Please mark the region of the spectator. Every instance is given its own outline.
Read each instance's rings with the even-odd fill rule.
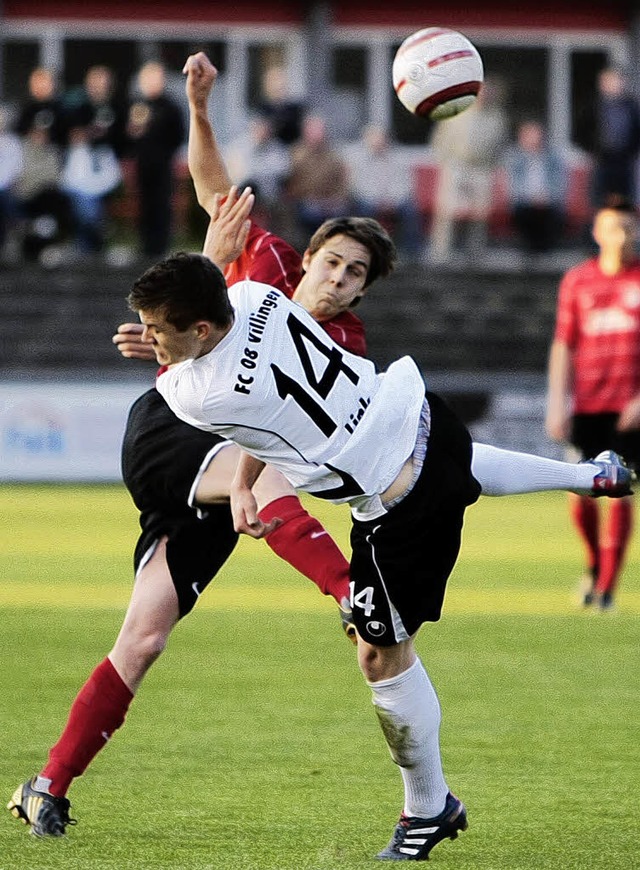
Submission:
[[[284,146],[289,146],[298,140],[301,136],[304,107],[303,103],[290,98],[286,71],[282,65],[274,65],[266,69],[262,78],[262,97],[258,106],[259,113],[271,121],[274,135]]]
[[[89,67],[85,74],[82,87],[74,89],[66,95],[64,102],[69,128],[83,127],[94,145],[108,145],[118,158],[124,154],[125,146],[126,108],[123,101],[117,97],[114,72],[107,66],[99,64]]]
[[[454,230],[461,225],[466,223],[468,232],[464,240],[467,253],[478,256],[486,249],[488,238],[488,220],[491,208],[495,173],[508,141],[508,119],[503,106],[503,86],[500,80],[487,77],[474,104],[457,116],[435,124],[431,144],[439,170],[439,178],[435,199],[431,246],[431,259],[435,262],[445,262],[450,256],[455,248]]]
[[[256,115],[249,121],[248,130],[233,140],[225,151],[225,160],[232,182],[241,186],[251,186],[258,199],[255,212],[256,219],[272,226],[279,223],[278,219],[282,200],[283,185],[290,172],[291,162],[290,149],[274,136],[272,122],[264,116]]]
[[[539,121],[529,120],[521,123],[517,130],[516,143],[506,151],[505,159],[511,215],[523,249],[527,253],[539,254],[547,252],[557,245],[564,225],[567,187],[567,167],[559,153],[547,143],[543,125]]]
[[[69,198],[76,240],[81,254],[97,254],[102,250],[104,243],[105,225],[105,203],[107,196],[119,185],[121,178],[120,166],[114,151],[107,142],[97,143],[93,140],[91,127],[76,126],[69,131],[69,144],[65,156],[61,179],[61,188]]]
[[[136,176],[139,200],[139,230],[142,254],[146,257],[155,258],[163,256],[169,248],[172,226],[172,200],[174,181],[174,158],[185,137],[185,127],[180,106],[165,93],[165,69],[159,62],[151,61],[140,67],[137,78],[139,95],[131,104],[128,117],[127,132],[130,145],[130,152],[135,159]]]
[[[48,131],[48,137],[51,143],[58,146],[64,146],[66,139],[66,128],[62,103],[57,94],[57,88],[56,77],[52,71],[44,67],[36,67],[31,73],[28,80],[28,87],[29,95],[19,111],[15,129],[20,136],[28,135],[35,127]]]
[[[23,170],[23,149],[19,136],[8,129],[8,113],[5,107],[0,106],[0,253],[2,252],[17,216],[17,208],[14,187]]]
[[[610,201],[612,195],[635,203],[637,198],[636,177],[636,166],[640,145],[640,108],[637,101],[629,92],[626,77],[622,70],[615,67],[606,67],[600,71],[597,81],[597,95],[592,107],[579,118],[576,133],[577,142],[593,157],[592,203],[595,209]]]
[[[22,240],[22,252],[27,260],[39,260],[44,264],[57,264],[59,260],[59,245],[68,238],[70,221],[68,199],[60,188],[62,161],[60,148],[50,140],[50,127],[40,123],[34,117],[34,123],[23,139],[23,172],[14,186],[19,215],[23,219],[24,229]]]
[[[344,155],[348,167],[349,187],[353,210],[361,216],[372,217],[394,228],[399,253],[409,260],[418,260],[423,244],[422,219],[415,202],[410,165],[391,143],[383,127],[370,125],[363,129],[361,139],[345,148]]]
[[[346,163],[329,141],[325,119],[319,115],[311,114],[304,117],[301,139],[292,147],[291,171],[287,183],[286,190],[294,211],[298,232],[306,239],[327,219],[347,214],[351,209]]]

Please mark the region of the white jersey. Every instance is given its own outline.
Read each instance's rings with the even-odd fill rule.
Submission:
[[[229,297],[236,316],[231,330],[209,354],[172,366],[158,377],[157,388],[175,414],[187,423],[228,438],[254,456],[279,469],[294,486],[335,502],[354,501],[383,492],[393,481],[414,449],[425,386],[415,363],[407,356],[392,364],[385,374],[377,374],[373,362],[345,351],[300,306],[269,285],[243,280],[229,289]]]

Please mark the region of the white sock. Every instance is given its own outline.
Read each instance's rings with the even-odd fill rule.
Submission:
[[[368,684],[372,691],[374,704],[391,756],[401,770],[405,793],[404,814],[429,819],[443,811],[448,791],[442,768],[439,743],[439,729],[441,717],[440,705],[435,690],[421,662],[418,658],[409,669],[393,678]]]
[[[52,780],[48,778],[42,777],[41,775],[37,775],[33,784],[33,788],[37,791],[48,793],[50,793],[49,791]]]
[[[561,490],[590,492],[593,486],[593,479],[600,469],[596,466],[589,463],[567,463],[530,454],[506,450],[473,442],[472,473],[481,486],[483,495],[492,496],[500,496],[550,490]]]

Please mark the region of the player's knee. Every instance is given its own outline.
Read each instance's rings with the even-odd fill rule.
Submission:
[[[168,636],[165,632],[156,629],[150,630],[142,630],[138,629],[126,633],[120,640],[120,653],[133,668],[138,672],[144,673],[157,659],[162,653],[166,647]]]
[[[165,632],[157,631],[152,631],[146,633],[139,638],[138,645],[139,653],[141,658],[150,665],[159,657],[166,648],[168,637]]]
[[[376,682],[385,679],[384,673],[387,671],[387,656],[384,648],[374,646],[363,641],[359,641],[358,648],[358,660],[360,668],[367,682]]]
[[[368,683],[373,683],[393,678],[408,668],[415,659],[415,654],[409,641],[387,647],[376,646],[360,640],[358,644],[358,660],[360,669]]]

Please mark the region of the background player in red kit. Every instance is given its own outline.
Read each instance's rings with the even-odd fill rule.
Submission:
[[[637,213],[631,203],[615,200],[597,211],[593,225],[593,235],[599,250],[597,256],[569,270],[560,285],[555,334],[549,358],[549,390],[546,429],[553,439],[571,443],[584,458],[595,455],[606,448],[616,450],[636,472],[640,466],[640,263],[635,248],[638,226]],[[611,607],[632,530],[633,508],[629,497],[608,502],[606,517],[602,515],[599,504],[591,498],[571,494],[570,499],[571,517],[585,545],[587,570],[582,587],[582,602],[605,610]]]

